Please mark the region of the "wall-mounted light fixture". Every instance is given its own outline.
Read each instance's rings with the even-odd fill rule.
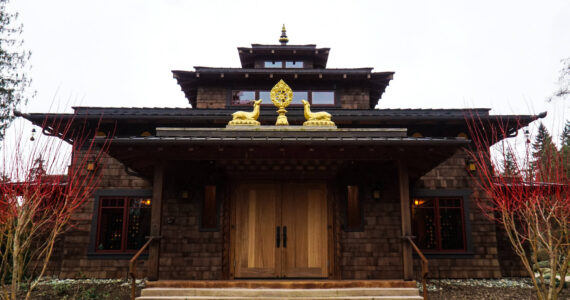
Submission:
[[[96,162],[93,160],[89,160],[86,164],[86,170],[90,172],[96,171],[95,170],[97,166]]]
[[[376,200],[377,201],[381,199],[382,197],[382,190],[383,190],[381,185],[376,185],[372,190],[372,199]]]
[[[420,198],[415,198],[413,202],[414,206],[419,206],[424,204],[425,202],[425,200]]]
[[[476,171],[477,167],[476,169],[476,164],[474,162],[471,158],[467,158],[466,161],[466,167],[468,171]]]

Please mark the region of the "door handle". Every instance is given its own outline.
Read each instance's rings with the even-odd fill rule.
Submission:
[[[287,227],[285,226],[283,226],[283,248],[286,248],[287,246]]]
[[[280,246],[280,228],[278,225],[276,228],[276,248],[279,248]]]

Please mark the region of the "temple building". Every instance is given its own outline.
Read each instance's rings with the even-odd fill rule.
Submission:
[[[60,251],[54,258],[54,273],[61,277],[125,278],[131,259],[151,236],[153,240],[139,259],[138,278],[146,277],[156,284],[170,280],[205,282],[254,282],[259,279],[285,280],[298,279],[337,282],[367,280],[411,281],[421,279],[421,259],[412,242],[429,261],[429,278],[493,278],[523,274],[495,224],[480,213],[475,200],[484,197],[469,173],[476,172],[465,151],[471,142],[465,117],[474,116],[490,124],[501,120],[512,134],[539,117],[532,115],[492,115],[489,109],[383,109],[381,100],[395,72],[377,72],[370,68],[326,68],[330,48],[289,44],[284,27],[278,44],[237,47],[241,68],[195,67],[193,71],[173,70],[173,76],[190,104],[191,108],[75,107],[72,114],[29,113],[22,116],[39,126],[47,118],[73,119],[97,130],[111,141],[107,156],[97,162],[102,179],[94,194],[74,219],[76,226],[62,238]]]

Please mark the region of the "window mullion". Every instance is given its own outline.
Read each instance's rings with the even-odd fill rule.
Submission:
[[[440,213],[439,201],[439,197],[435,197],[437,198],[434,198],[435,218],[435,225],[437,234],[436,237],[437,250],[440,251],[442,250],[441,232]]]
[[[124,200],[123,213],[123,225],[122,232],[121,247],[121,251],[126,251],[127,237],[128,220],[128,216],[129,198],[125,196]]]

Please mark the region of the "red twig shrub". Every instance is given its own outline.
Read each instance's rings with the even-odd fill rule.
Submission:
[[[71,217],[88,199],[101,178],[100,173],[95,169],[88,171],[92,165],[101,160],[110,145],[108,140],[101,144],[95,144],[97,129],[86,126],[74,118],[63,119],[51,118],[45,120],[41,127],[43,132],[54,136],[40,135],[32,141],[27,141],[21,132],[14,140],[15,145],[3,144],[0,189],[0,283],[2,288],[1,299],[16,299],[22,284],[27,283],[26,299],[30,298],[31,292],[45,273],[59,236],[72,226]]]
[[[570,262],[570,208],[568,172],[568,158],[554,147],[545,147],[541,153],[533,152],[529,136],[521,143],[512,138],[512,132],[507,131],[509,127],[506,121],[499,119],[487,122],[471,114],[467,118],[472,146],[468,152],[477,170],[471,173],[484,194],[477,200],[480,208],[489,218],[502,224],[515,252],[519,257],[532,280],[539,299],[557,299],[564,285]],[[539,253],[546,253],[547,257],[546,262],[539,258]]]

